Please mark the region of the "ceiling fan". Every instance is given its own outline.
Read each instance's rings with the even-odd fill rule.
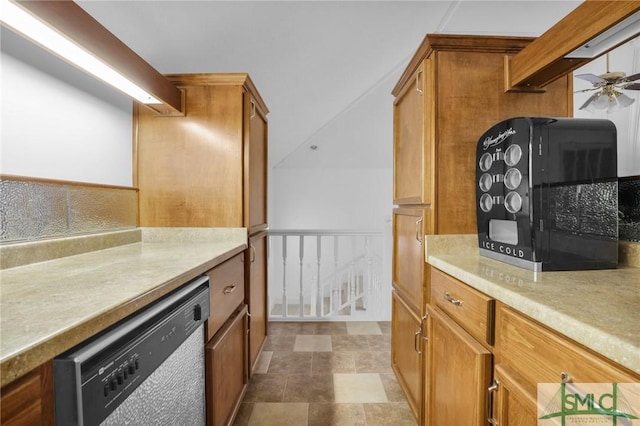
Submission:
[[[583,74],[575,75],[575,77],[591,82],[593,86],[592,88],[576,91],[575,93],[587,92],[595,90],[596,91],[579,109],[584,109],[591,112],[599,110],[606,110],[607,113],[618,111],[623,108],[630,106],[636,100],[621,92],[624,90],[640,90],[640,82],[634,82],[640,79],[640,73],[628,76],[623,72],[609,72],[609,55],[607,52],[607,69],[606,73],[600,75],[590,74]]]

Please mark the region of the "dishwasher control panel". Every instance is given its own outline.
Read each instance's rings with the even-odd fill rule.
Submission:
[[[208,277],[200,277],[166,296],[147,308],[123,320],[109,329],[91,338],[54,359],[54,376],[56,424],[71,425],[98,425],[113,411],[148,377],[195,331],[206,321],[210,315]],[[198,332],[203,333],[203,327]]]

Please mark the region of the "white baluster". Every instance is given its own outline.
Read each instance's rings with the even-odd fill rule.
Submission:
[[[287,236],[283,234],[282,239],[282,247],[283,267],[282,290],[282,302],[283,306],[282,315],[285,319],[288,315],[287,286],[286,283],[286,277],[287,255]]]
[[[323,312],[322,308],[323,304],[323,296],[321,286],[321,280],[320,276],[321,274],[320,270],[321,266],[321,238],[323,238],[320,235],[316,236],[317,242],[317,251],[316,249],[317,264],[316,299],[316,317],[320,318]]]
[[[330,302],[331,310],[333,314],[337,314],[339,312],[339,308],[341,304],[341,299],[340,278],[338,272],[339,248],[339,238],[336,234],[333,238],[334,242],[334,275],[332,284],[331,289]],[[334,292],[337,294],[334,296]]]
[[[299,316],[302,317],[304,316],[304,295],[303,272],[304,247],[304,235],[300,235],[299,240],[299,254],[300,274],[299,285],[300,289],[299,300]]]

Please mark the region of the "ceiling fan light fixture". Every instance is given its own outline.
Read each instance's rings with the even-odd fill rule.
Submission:
[[[626,95],[621,93],[615,99],[615,103],[619,104],[620,108],[624,108],[628,107],[636,101],[632,98]]]
[[[595,99],[592,103],[595,108],[599,110],[604,110],[608,108],[612,100],[610,96],[605,93],[603,93]]]

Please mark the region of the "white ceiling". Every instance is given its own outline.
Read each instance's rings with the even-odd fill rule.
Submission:
[[[333,124],[349,119],[364,120],[389,113],[392,102],[390,90],[426,33],[538,36],[579,5],[580,1],[248,1],[88,1],[77,2],[107,28],[162,73],[219,72],[249,72],[270,110],[269,121],[270,161],[272,165],[281,165],[293,158],[297,164],[306,160],[299,154],[302,148],[306,154],[310,143],[323,142],[322,151],[335,162],[339,152],[346,163],[355,164],[349,151],[359,151],[360,147],[331,146]],[[375,126],[365,126],[359,141],[364,144],[376,132]],[[381,149],[378,156],[388,164],[389,150]],[[373,153],[368,164],[378,164]]]

